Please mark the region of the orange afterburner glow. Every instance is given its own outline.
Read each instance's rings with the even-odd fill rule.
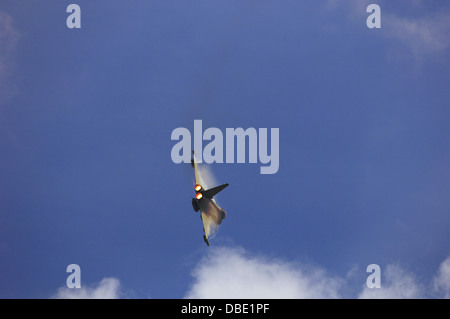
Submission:
[[[203,197],[202,193],[197,193],[196,196],[197,200],[199,200]]]
[[[196,192],[200,191],[202,188],[203,187],[199,184],[197,184],[197,186],[196,184],[194,188]]]

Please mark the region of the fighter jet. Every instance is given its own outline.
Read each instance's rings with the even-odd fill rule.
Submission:
[[[192,200],[192,205],[195,212],[200,211],[200,216],[202,220],[204,233],[203,239],[209,247],[209,235],[218,227],[226,216],[225,210],[218,206],[213,197],[222,190],[229,185],[228,183],[212,188],[206,190],[203,186],[204,185],[196,160],[195,153],[193,150],[191,163],[195,173],[195,184],[194,188],[195,192],[195,196]]]

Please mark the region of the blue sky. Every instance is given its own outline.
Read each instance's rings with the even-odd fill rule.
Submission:
[[[22,1],[3,0],[0,4],[0,298],[85,297],[162,298],[259,297],[258,293],[268,292],[267,297],[450,297],[450,110],[450,40],[450,5],[442,1],[380,1],[382,29],[367,29],[366,1],[133,1],[74,1],[81,6],[81,29],[66,28],[66,6],[73,2],[44,0]],[[209,248],[203,243],[201,221],[191,207],[193,171],[189,164],[174,164],[170,156],[172,147],[171,132],[179,126],[193,131],[194,119],[202,119],[204,128],[280,128],[280,169],[275,175],[259,175],[260,164],[210,164],[217,182],[231,184],[217,199],[228,215]],[[381,267],[382,289],[375,291],[365,289],[367,265],[376,263]],[[77,292],[65,290],[68,264],[80,265],[82,289]]]

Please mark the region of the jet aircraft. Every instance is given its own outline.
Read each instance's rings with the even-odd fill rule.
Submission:
[[[192,200],[192,205],[195,212],[200,211],[200,216],[202,220],[204,233],[203,239],[209,247],[209,237],[212,231],[214,231],[222,222],[226,216],[226,212],[216,203],[213,197],[218,193],[229,185],[228,183],[208,189],[204,189],[204,184],[197,163],[194,150],[193,150],[191,163],[195,173],[195,184],[194,188],[195,192],[195,196]]]

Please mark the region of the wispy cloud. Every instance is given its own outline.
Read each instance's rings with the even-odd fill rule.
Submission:
[[[408,17],[404,17],[394,14],[387,13],[384,18],[384,23],[387,37],[400,42],[412,52],[416,59],[420,59],[430,55],[445,53],[450,49],[450,12],[436,12],[426,16],[416,18]]]
[[[440,266],[437,274],[433,281],[435,291],[439,294],[442,294],[444,299],[450,299],[450,257],[447,258],[447,259],[442,262]]]
[[[59,299],[117,299],[123,296],[120,290],[120,281],[115,278],[104,278],[97,284],[93,286],[88,287],[74,288],[69,288],[63,287],[59,288],[57,292],[52,298]]]
[[[400,299],[423,298],[423,288],[417,283],[413,274],[403,270],[400,266],[394,265],[388,265],[384,271],[383,269],[382,275],[381,288],[369,288],[365,287],[359,295],[358,298],[363,299]]]
[[[381,6],[381,30],[375,33],[388,40],[393,40],[388,46],[390,54],[393,52],[394,48],[399,50],[403,49],[412,54],[416,61],[421,61],[430,57],[435,57],[439,55],[448,56],[450,45],[450,12],[447,5],[437,6],[435,10],[424,10],[424,3],[419,0],[406,1],[403,8],[408,7],[410,12],[414,12],[414,15],[407,15],[404,10],[400,11],[393,6],[385,6],[385,1],[376,2]],[[361,30],[365,28],[366,18],[370,15],[366,11],[367,6],[374,2],[370,0],[328,0],[325,4],[325,9],[331,14],[336,14],[336,10],[341,9],[340,14],[344,12],[344,16],[354,25],[358,25]]]
[[[0,12],[0,94],[2,98],[0,100],[0,104],[12,95],[12,87],[9,81],[11,75],[13,62],[12,58],[17,42],[19,38],[19,34],[17,30],[13,27],[13,19],[7,14],[1,11]]]

